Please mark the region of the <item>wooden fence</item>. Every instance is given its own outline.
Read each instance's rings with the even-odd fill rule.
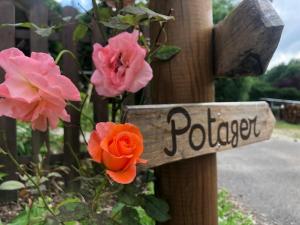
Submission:
[[[56,33],[47,38],[42,37],[36,34],[34,30],[24,29],[20,29],[12,27],[1,28],[0,33],[0,50],[6,49],[12,47],[19,47],[27,56],[31,52],[49,52],[49,41],[58,41],[62,43],[63,48],[71,51],[77,54],[78,45],[73,40],[72,36],[73,32],[76,27],[76,22],[74,18],[79,12],[73,7],[68,6],[63,8],[62,13],[62,17],[73,17],[72,21],[62,29],[60,33]],[[0,0],[0,24],[12,24],[25,21],[18,21],[17,17],[34,23],[39,26],[49,25],[56,19],[52,12],[50,12],[42,0],[36,0],[24,6],[21,1]],[[7,138],[0,140],[0,146],[9,150],[16,158],[20,163],[37,162],[41,147],[46,139],[49,138],[49,132],[32,131],[31,135],[32,151],[31,156],[22,157],[18,155],[17,144],[16,120],[5,117],[0,117],[0,132]],[[45,161],[49,164],[54,164],[58,162],[66,166],[71,166],[76,162],[71,150],[80,156],[80,131],[79,127],[80,121],[80,113],[73,108],[67,106],[67,110],[71,117],[71,123],[64,122],[63,149],[63,154],[56,154],[48,153]],[[68,55],[64,55],[60,65],[61,70],[72,80],[74,84],[78,86],[80,78],[80,71],[77,64],[72,57]],[[108,121],[108,102],[99,96],[93,95],[92,97],[94,116],[94,122]],[[0,169],[8,175],[7,179],[16,179],[16,169],[9,159],[1,155],[0,160],[0,164],[5,167]],[[102,39],[100,34],[94,32],[91,37],[87,37],[85,41],[92,45],[93,42],[101,42]],[[4,194],[0,191],[0,200],[4,201],[8,199],[15,198],[15,193],[9,192]],[[3,82],[5,72],[0,70],[0,81]],[[20,4],[26,8],[21,9],[18,8]],[[74,176],[74,171],[70,174],[69,178]],[[79,106],[79,101],[72,104]]]
[[[268,102],[274,113],[277,119],[283,120],[290,123],[296,124],[300,124],[300,101],[286,100],[282,99],[264,98],[260,99],[267,102]]]

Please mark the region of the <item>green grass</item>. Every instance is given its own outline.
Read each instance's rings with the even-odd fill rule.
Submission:
[[[227,190],[220,190],[218,193],[218,216],[219,216],[218,220],[218,224],[221,225],[252,225],[256,224],[254,220],[253,219],[252,215],[249,214],[244,212],[237,208],[237,206],[230,200],[230,196]]]
[[[298,124],[293,124],[282,121],[277,121],[276,124],[274,132],[274,134],[277,134],[285,136],[296,139],[300,139],[300,125]]]

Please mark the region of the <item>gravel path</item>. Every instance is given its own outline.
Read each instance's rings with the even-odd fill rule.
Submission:
[[[229,190],[233,197],[244,206],[251,210],[258,219],[268,225],[300,225],[300,143],[293,140],[276,136],[269,141],[264,142],[221,153],[218,154],[218,165],[219,187],[223,187]]]

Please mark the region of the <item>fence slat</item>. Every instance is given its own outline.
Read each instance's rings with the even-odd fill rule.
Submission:
[[[71,167],[72,165],[77,167],[76,162],[76,158],[74,158],[73,153],[74,153],[78,156],[80,152],[80,143],[79,139],[80,131],[79,126],[80,128],[80,113],[72,107],[68,107],[67,110],[71,117],[71,123],[64,123],[64,165]],[[76,62],[74,60],[70,55],[63,55],[62,67],[63,73],[72,80],[72,81],[78,88],[79,79],[79,75],[78,73],[79,69]],[[64,48],[71,51],[76,55],[77,51],[77,47],[75,42],[73,40],[73,32],[76,27],[75,21],[71,21],[71,23],[65,26],[62,32],[62,41]],[[63,17],[69,16],[74,17],[79,13],[75,8],[67,6],[63,10]],[[71,170],[73,171],[68,175],[71,180],[76,174],[75,170]],[[71,102],[78,107],[79,107],[79,102]]]
[[[16,137],[16,124],[15,120],[5,117],[0,117],[0,129],[1,135],[5,136],[4,141],[2,137],[1,139],[0,146],[4,148],[7,146],[10,152],[17,158]],[[0,5],[0,24],[5,23],[15,23],[15,10],[14,1],[10,0],[1,0]],[[15,29],[12,27],[9,27],[0,29],[0,50],[15,46]],[[7,173],[8,175],[7,179],[16,179],[16,173],[15,175],[16,168],[8,158],[0,154],[0,165],[6,166],[3,168],[1,168],[1,171]],[[4,202],[6,201],[15,200],[17,196],[17,192],[7,192],[1,191],[0,194],[1,198],[0,200]],[[2,82],[4,78],[4,73],[2,70],[0,73],[0,81]]]
[[[97,95],[96,91],[94,89],[93,91],[92,100],[93,104],[93,108],[94,118],[95,123],[100,122],[104,122],[108,121],[108,101],[107,97],[106,99],[101,96]],[[92,43],[99,43],[103,45],[105,44],[103,38],[99,29],[96,22],[94,20],[92,23],[93,30],[92,39]]]
[[[48,10],[46,6],[44,5],[42,1],[38,0],[33,4],[31,5],[30,12],[30,22],[32,22],[40,26],[41,25],[48,25]],[[49,133],[47,132],[32,131],[32,158],[34,162],[38,162],[38,158],[40,150]],[[44,37],[42,37],[36,34],[34,30],[31,30],[30,35],[30,42],[31,52],[48,52],[48,39]]]

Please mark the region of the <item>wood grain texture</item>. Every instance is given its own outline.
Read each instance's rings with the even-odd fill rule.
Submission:
[[[1,137],[0,146],[5,149],[7,147],[12,154],[17,158],[16,135],[16,124],[15,120],[7,117],[0,117],[0,131],[1,135],[6,137]],[[15,10],[14,1],[10,0],[2,0],[0,3],[0,24],[5,23],[15,23]],[[15,44],[15,29],[12,27],[0,28],[0,50],[3,50],[7,48],[13,47]],[[6,179],[16,179],[17,177],[15,173],[16,169],[12,162],[8,158],[1,155],[0,158],[0,165],[4,165],[6,167],[1,168],[1,172],[4,172],[8,174],[8,178],[7,176]],[[10,192],[0,191],[1,201],[8,201],[15,200],[17,196],[16,192]],[[4,79],[4,72],[1,68],[0,75],[0,82],[2,83]]]
[[[39,26],[48,25],[48,10],[41,0],[39,0],[32,4],[30,9],[29,16],[30,22],[34,23]],[[34,162],[38,162],[39,160],[39,155],[40,149],[49,135],[48,131],[44,132],[36,131],[32,131],[32,158]],[[30,48],[31,52],[43,52],[48,53],[48,39],[44,37],[42,37],[36,34],[34,30],[30,30]]]
[[[233,76],[254,75],[260,75],[265,72],[272,57],[279,43],[284,25],[282,21],[269,0],[243,0],[231,14],[222,21],[216,25],[214,30],[215,34],[215,38],[214,42],[215,46],[215,74],[218,76],[225,76],[229,77]]]
[[[128,122],[132,123],[140,127],[144,137],[144,142],[145,150],[142,157],[148,161],[148,167],[156,167],[168,163],[207,154],[223,151],[269,139],[275,124],[275,119],[267,103],[265,102],[248,102],[243,103],[216,103],[161,105],[135,106],[128,106],[125,114]],[[184,133],[176,135],[176,145],[177,149],[176,153],[171,156],[167,154],[174,148],[172,132],[172,124],[174,120],[175,130],[180,130],[187,128]],[[189,126],[187,117],[182,113],[178,111],[170,117],[168,122],[168,116],[173,110],[181,108],[187,111],[191,121]],[[167,147],[167,153],[164,151]],[[210,116],[207,115],[210,111]]]
[[[154,76],[152,84],[153,88],[153,103],[183,103],[207,101],[214,101],[214,86],[212,72],[212,12],[210,0],[192,0],[187,3],[181,0],[166,0],[162,1],[154,0],[150,2],[152,8],[159,13],[168,14],[169,9],[174,8],[173,15],[177,20],[171,21],[166,27],[168,43],[179,47],[183,50],[169,62],[154,62],[153,65]],[[150,28],[152,41],[155,40],[160,27],[153,24]],[[160,42],[165,39],[164,35],[161,35]]]
[[[181,53],[168,62],[157,62],[153,64],[154,77],[153,81],[152,98],[154,104],[171,103],[209,102],[214,100],[213,68],[212,63],[212,30],[213,26],[212,17],[212,4],[211,0],[150,0],[150,8],[159,13],[168,14],[169,10],[174,8],[173,15],[177,19],[169,23],[166,27],[166,33],[168,37],[168,44],[177,45],[182,49]],[[155,174],[158,180],[155,184],[156,194],[161,197],[167,200],[170,206],[172,220],[163,224],[172,225],[217,225],[217,175],[216,154],[211,154],[203,157],[198,157],[164,165],[155,169]],[[151,41],[155,41],[159,30],[159,26],[153,25],[150,27]],[[166,39],[163,34],[158,41],[161,42]]]
[[[72,166],[77,167],[76,159],[73,154],[79,155],[80,151],[80,143],[79,139],[80,131],[80,113],[75,108],[68,106],[67,111],[71,117],[71,122],[64,122],[64,165],[68,166],[72,169]],[[75,29],[77,24],[74,18],[79,13],[75,8],[67,6],[63,8],[63,17],[71,16],[73,19],[62,31],[61,35],[62,42],[64,49],[70,50],[72,52],[77,56],[77,46],[73,39],[73,32]],[[62,59],[62,65],[61,67],[64,75],[68,77],[78,88],[79,82],[79,68],[74,58],[68,54],[65,54]],[[71,179],[74,178],[77,174],[76,170],[72,170],[72,172],[67,176]],[[80,102],[71,102],[79,108],[80,108]]]

